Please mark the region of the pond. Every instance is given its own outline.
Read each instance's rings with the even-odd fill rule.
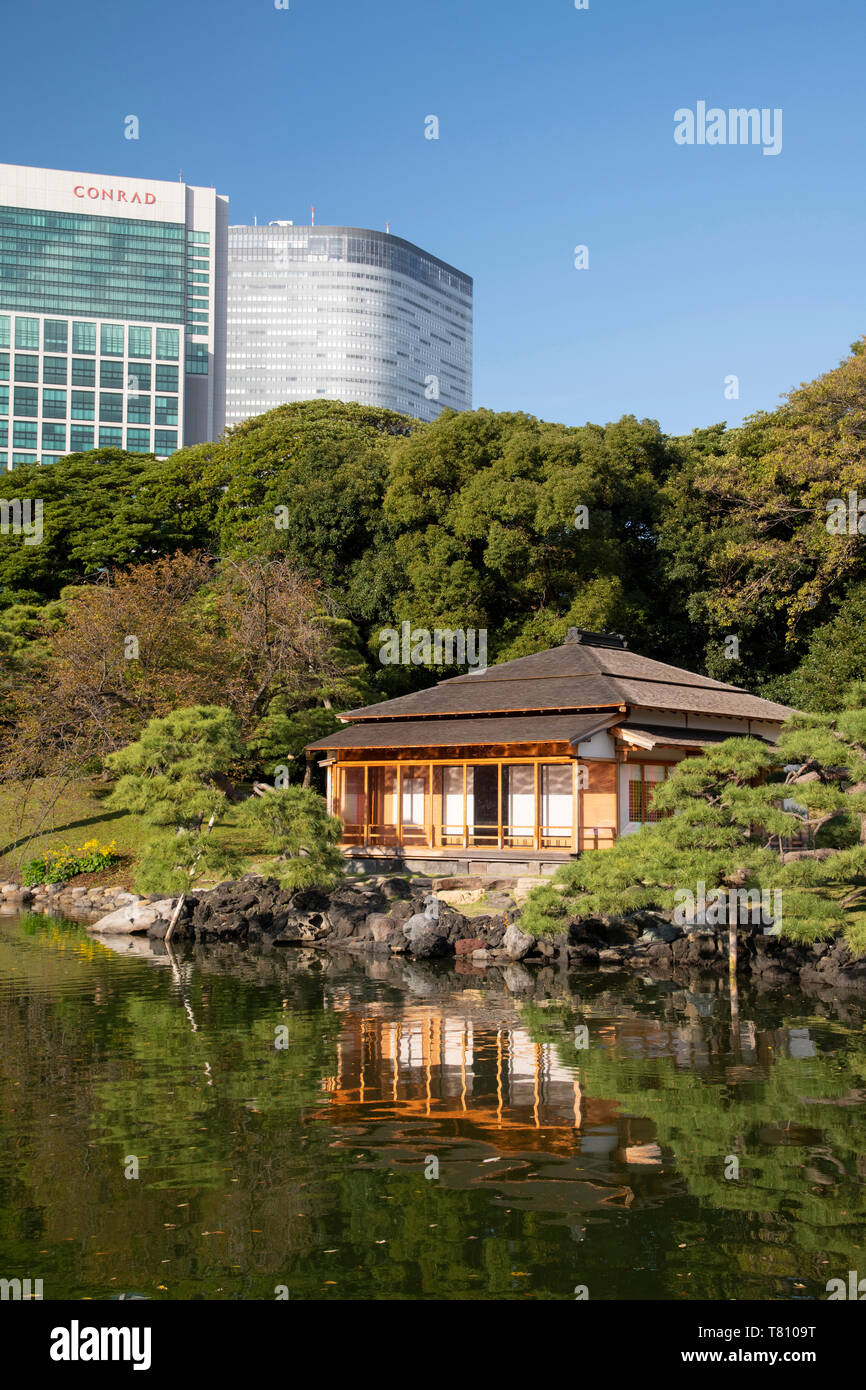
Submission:
[[[45,1298],[410,1300],[825,1299],[827,1282],[863,1265],[866,1170],[866,1037],[863,1004],[742,990],[734,1027],[725,982],[699,976],[673,983],[611,972],[496,971],[300,950],[177,947],[135,939],[99,940],[71,921],[27,914],[0,921],[0,1277],[42,1279]]]

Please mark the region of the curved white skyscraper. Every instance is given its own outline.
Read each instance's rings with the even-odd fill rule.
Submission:
[[[305,227],[283,222],[262,226],[235,226],[228,228],[227,425],[233,425],[287,402],[320,398],[384,407],[430,422],[444,409],[472,409],[472,278],[410,243],[387,233],[341,226]]]

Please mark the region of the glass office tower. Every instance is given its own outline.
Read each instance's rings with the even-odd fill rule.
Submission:
[[[429,422],[445,408],[471,409],[473,283],[470,277],[405,240],[385,233],[342,226],[304,227],[278,221],[262,227],[230,226],[228,230],[228,308],[227,423],[235,424],[286,402],[322,398],[386,407]]]
[[[164,457],[183,445],[217,438],[224,428],[227,200],[209,189],[167,182],[0,165],[0,466],[56,461],[63,454],[110,446]]]

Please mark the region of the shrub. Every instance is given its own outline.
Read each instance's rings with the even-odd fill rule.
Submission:
[[[119,857],[115,841],[101,845],[97,839],[93,839],[74,849],[66,845],[56,850],[48,849],[39,857],[26,862],[22,870],[22,882],[25,887],[43,883],[55,883],[64,882],[79,874],[99,871],[118,863]]]

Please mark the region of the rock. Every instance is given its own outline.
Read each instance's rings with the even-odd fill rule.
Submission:
[[[152,902],[137,901],[123,906],[104,916],[95,923],[89,925],[88,930],[113,934],[123,934],[146,933],[150,927],[160,919],[170,920],[176,900],[170,898]]]
[[[588,945],[568,946],[567,954],[569,966],[587,967],[597,965],[599,958],[598,950]]]
[[[522,964],[512,963],[504,968],[503,977],[506,986],[510,992],[516,994],[530,992],[534,989],[535,982],[531,973]]]
[[[431,924],[431,929],[416,933],[409,943],[409,948],[413,957],[417,959],[437,958],[451,953],[451,946],[446,935],[436,930],[436,924]]]
[[[486,938],[472,937],[459,939],[455,942],[455,954],[459,956],[470,954],[478,950],[486,950],[488,946],[488,942]]]
[[[648,957],[653,960],[667,962],[672,959],[671,946],[663,941],[656,941],[649,945],[647,952]]]
[[[375,913],[367,917],[366,925],[370,932],[374,942],[386,942],[399,925],[391,919],[390,915]]]
[[[411,890],[408,880],[397,877],[388,877],[381,880],[379,890],[387,900],[404,900],[408,897]]]
[[[662,943],[669,944],[684,934],[682,927],[665,922],[661,918],[650,924],[646,925],[638,941],[643,944]]]
[[[505,932],[502,944],[504,949],[512,960],[517,961],[523,960],[533,949],[536,943],[534,937],[527,935],[514,925],[510,925]]]

